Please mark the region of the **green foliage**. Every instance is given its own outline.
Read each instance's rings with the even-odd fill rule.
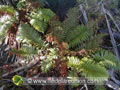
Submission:
[[[80,25],[76,27],[75,30],[74,30],[70,32],[69,33],[67,38],[67,42],[68,42],[70,49],[72,46],[72,48],[76,46],[89,38],[89,37],[92,33],[91,34],[92,31],[88,29],[88,27],[84,25]]]
[[[104,80],[108,78],[108,74],[105,67],[104,67],[100,65],[95,63],[93,59],[91,59],[84,57],[83,59],[82,57],[82,61],[81,59],[82,63],[80,67],[80,70],[82,70],[82,76],[83,74],[86,78],[87,77],[92,80],[93,78],[93,80],[96,79],[101,80],[102,82],[102,78]]]
[[[80,15],[79,8],[75,7],[73,8],[68,11],[66,19],[63,22],[57,21],[58,22],[54,21],[50,22],[52,23],[51,26],[52,26],[53,34],[54,35],[57,37],[58,41],[62,42],[63,41],[67,43],[69,47],[69,49],[70,49],[78,51],[84,48],[88,50],[91,49],[99,48],[100,45],[102,41],[102,39],[104,35],[96,33],[97,31],[97,27],[98,29],[96,22],[97,24],[97,21],[93,22],[95,21],[89,21],[88,24],[89,25],[79,24],[80,19]]]
[[[50,24],[53,31],[53,35],[57,37],[58,41],[62,42],[63,41],[67,41],[66,38],[66,37],[69,38],[67,35],[71,32],[72,32],[74,28],[78,25],[79,20],[78,15],[79,17],[79,11],[77,7],[73,7],[75,8],[70,9],[67,14],[66,16],[67,16],[65,20],[62,22],[54,20],[52,20],[52,22]]]
[[[79,21],[79,11],[77,7],[73,7],[75,8],[70,9],[67,14],[67,18],[65,19],[63,23],[63,27],[64,33],[62,34],[62,38],[61,39],[65,41],[67,41],[66,38],[66,37],[69,38],[67,35],[72,32],[77,25],[78,25]]]
[[[38,9],[37,13],[38,11],[37,16],[38,18],[39,16],[39,19],[45,22],[47,22],[52,18],[54,18],[52,17],[56,15],[49,9]]]
[[[35,29],[36,30],[40,32],[44,33],[45,29],[47,28],[47,24],[43,22],[36,19],[32,19],[30,22],[30,23]]]
[[[21,50],[12,49],[12,52],[17,54],[21,54],[22,56],[26,56],[34,54],[37,54],[38,51],[34,48],[36,47],[25,45],[27,46],[23,46],[19,49]]]
[[[78,72],[78,73],[81,72],[81,76],[82,75],[91,80],[95,80],[93,79],[97,80],[95,79],[102,81],[103,81],[108,78],[108,75],[106,70],[105,67],[104,67],[100,65],[95,63],[95,62],[91,57],[90,59],[86,57],[82,58],[83,59],[79,59],[76,57],[68,57],[68,67],[74,68],[72,69]]]
[[[108,0],[103,0],[103,2],[104,2],[107,9],[116,8],[118,7],[118,4],[119,0],[112,0],[106,1]]]
[[[69,60],[67,64],[68,67],[78,68],[79,64],[80,66],[80,62],[79,58],[75,57],[67,57],[68,61]]]
[[[34,12],[30,15],[31,19],[31,21],[30,22],[33,27],[40,32],[44,33],[45,29],[46,30],[48,23],[55,15],[50,9],[39,9],[35,12]]]
[[[42,39],[41,38],[41,37],[37,31],[36,31],[31,27],[30,26],[30,25],[24,23],[20,23],[22,24],[19,26],[19,32],[18,37],[23,40],[24,40],[29,43],[34,45],[37,46],[41,47],[43,44],[44,43]]]
[[[93,90],[106,90],[106,88],[104,86],[100,85],[95,85],[95,89]]]
[[[17,7],[20,11],[22,8],[26,8],[26,0],[20,0],[18,4],[17,3]]]
[[[53,36],[57,36],[56,37],[59,42],[63,41],[64,37],[65,37],[65,33],[63,27],[63,23],[59,21],[53,20],[51,20],[50,24],[51,28],[53,31],[52,32]]]
[[[13,22],[15,22],[15,18],[13,18],[8,15],[5,15],[1,17],[0,20],[0,40],[4,40],[3,39],[7,33],[8,28],[9,29]]]
[[[72,30],[73,29],[78,25],[79,21],[79,9],[77,7],[73,7],[75,8],[70,9],[67,14],[67,18],[65,19],[63,23],[64,23],[64,26],[63,26],[65,30],[65,32],[66,30],[68,34],[70,30],[71,32]]]
[[[115,69],[119,68],[119,65],[117,57],[111,53],[105,50],[101,49],[97,51],[96,50],[95,54],[92,55],[92,56],[96,61],[97,62],[105,67],[109,69],[115,68]]]
[[[12,79],[14,84],[18,86],[22,86],[23,85],[23,81],[21,76],[17,75],[15,75],[15,77],[14,75]]]
[[[99,47],[102,42],[102,38],[106,35],[102,34],[97,34],[96,36],[92,36],[91,39],[89,36],[89,39],[85,41],[85,42],[79,45],[74,49],[77,51],[78,51],[84,48],[87,50],[91,50],[96,48],[100,48]]]
[[[0,11],[2,11],[7,14],[14,14],[15,12],[14,8],[6,5],[0,5]]]
[[[41,65],[42,72],[47,73],[47,71],[48,71],[52,68],[55,63],[55,61],[53,60],[57,59],[57,50],[52,48],[51,48],[47,50],[51,52],[47,55],[46,56],[45,54],[46,58],[45,60],[42,60]]]
[[[49,9],[41,8],[30,10],[30,12],[25,14],[26,16],[22,19],[27,19],[31,21],[29,22],[23,23],[21,20],[20,23],[18,30],[17,40],[19,40],[23,43],[20,45],[22,45],[20,49],[18,50],[13,49],[12,52],[22,55],[27,61],[29,57],[29,60],[33,59],[34,55],[41,60],[41,69],[43,73],[47,73],[55,64],[55,60],[57,60],[60,54],[61,56],[59,57],[64,57],[60,60],[68,60],[67,64],[68,68],[70,68],[68,75],[68,77],[73,77],[72,80],[77,80],[78,78],[76,77],[81,76],[82,76],[88,79],[93,80],[98,80],[102,82],[106,80],[109,76],[107,72],[107,69],[117,68],[119,67],[117,57],[115,56],[111,53],[104,50],[99,50],[91,55],[87,55],[90,57],[84,56],[79,58],[75,56],[69,55],[69,51],[67,54],[67,50],[63,50],[57,49],[57,44],[50,43],[49,47],[43,48],[46,43],[42,39],[40,35],[42,34],[44,38],[46,35],[44,34],[50,23],[50,33],[46,33],[48,34],[52,34],[51,33],[61,42],[65,42],[69,47],[69,49],[72,49],[77,51],[82,49],[84,48],[87,50],[91,50],[96,48],[98,49],[104,35],[98,34],[97,29],[97,25],[94,24],[94,22],[90,22],[89,21],[87,25],[82,24],[80,16],[80,11],[78,7],[73,7],[75,8],[70,9],[67,14],[65,20],[62,22],[55,19],[59,19],[57,18],[52,18],[56,15]],[[16,19],[12,17],[6,19],[4,15],[0,21],[0,37],[4,37],[6,35],[7,31],[12,24]],[[8,7],[10,6],[0,6],[0,10],[4,11],[9,14],[9,13],[14,14],[15,11],[11,8]],[[17,7],[20,11],[23,7],[27,12],[26,0],[22,0],[18,3]],[[104,90],[104,88],[102,87],[97,87],[96,86],[97,90]],[[43,50],[43,53],[41,54],[38,53],[39,50]],[[24,46],[23,41],[26,45]],[[18,17],[19,17],[19,11],[18,13]],[[18,22],[19,20],[18,21],[19,18],[17,18]],[[58,52],[60,53],[58,56]],[[52,22],[50,21],[53,20]],[[28,56],[26,57],[23,56]]]
[[[69,71],[68,73],[68,77],[66,77],[70,80],[75,81],[77,82],[79,79],[77,72],[73,70],[74,71]],[[71,87],[76,87],[80,85],[76,83],[70,84],[73,86]]]

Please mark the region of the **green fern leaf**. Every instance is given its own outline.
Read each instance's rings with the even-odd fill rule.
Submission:
[[[76,81],[77,82],[79,79],[78,75],[76,71],[69,71],[68,74],[68,79],[74,81]],[[71,84],[73,88],[76,87],[80,86],[78,85],[80,84],[76,83],[75,82]]]
[[[96,53],[91,56],[97,61],[95,62],[97,62],[102,65],[109,69],[114,68],[116,68],[116,70],[119,66],[117,57],[111,53],[102,49],[98,50],[97,52],[94,52]]]
[[[20,0],[18,4],[17,3],[17,7],[20,11],[22,8],[26,8],[26,0]]]
[[[21,23],[20,27],[19,25],[19,30],[18,37],[22,39],[31,44],[33,44],[41,47],[42,46],[44,41],[43,41],[37,31],[36,31],[31,27],[30,26],[30,25],[23,23]]]
[[[17,54],[21,54],[23,56],[32,55],[33,54],[37,54],[38,51],[32,46],[23,46],[19,49],[21,50],[12,49],[12,52]]]
[[[72,29],[76,27],[77,24],[78,26],[79,20],[79,9],[77,7],[73,7],[75,8],[70,9],[67,14],[67,17],[63,23],[64,24],[64,28],[66,31],[67,32],[71,31]]]
[[[95,85],[95,89],[93,90],[106,90],[106,88],[102,85]]]
[[[0,5],[0,11],[2,11],[6,13],[7,14],[13,14],[13,16],[15,12],[14,8],[6,5]]]
[[[91,32],[88,28],[88,27],[84,25],[80,25],[76,27],[74,31],[73,29],[73,31],[69,33],[67,37],[68,37],[67,40],[68,43],[70,48],[72,47],[72,48],[76,46],[89,38],[89,37],[92,33]]]
[[[105,81],[108,77],[109,76],[107,72],[106,68],[100,65],[95,63],[95,62],[91,57],[90,59],[86,57],[82,58],[83,59],[79,59],[76,57],[67,57],[68,61],[68,65],[67,63],[68,67],[69,67],[73,70],[77,72],[77,73],[81,73],[81,75],[86,77],[87,78],[91,80],[99,80],[101,82]]]
[[[45,29],[47,28],[47,24],[45,22],[37,20],[38,19],[32,19],[30,22],[31,25],[38,31],[44,33]]]
[[[80,64],[80,60],[76,57],[72,56],[73,57],[67,57],[68,61],[69,60],[67,64],[68,67],[73,67],[77,68]]]
[[[40,32],[44,33],[45,29],[46,30],[49,20],[50,20],[56,15],[49,9],[39,9],[35,12],[34,12],[30,15],[31,19],[31,21],[30,22],[33,27]]]
[[[87,40],[78,46],[75,47],[75,50],[78,51],[84,48],[87,50],[96,49],[94,48],[99,48],[102,42],[102,38],[106,35],[102,34],[98,34],[95,36],[90,37],[92,38],[88,38],[88,40]]]
[[[9,29],[13,22],[15,22],[15,18],[11,18],[9,15],[5,15],[1,17],[0,20],[0,40],[2,40],[5,36],[7,33],[8,28]]]
[[[47,22],[55,16],[55,14],[49,9],[39,9],[38,12],[38,17],[40,17],[40,20],[44,20],[42,21]]]
[[[42,72],[46,73],[48,71],[53,67],[55,63],[54,59],[57,59],[57,50],[55,49],[49,48],[51,49],[47,49],[50,51],[49,55],[46,55],[46,59],[44,60],[42,60],[41,65]]]
[[[94,60],[86,58],[87,57],[82,58],[81,62],[82,61],[83,62],[79,68],[81,72],[82,70],[82,75],[88,78],[89,79],[94,80],[95,79],[96,80],[97,79],[101,81],[103,81],[109,77],[108,73],[107,73],[106,69],[98,64],[94,63]]]

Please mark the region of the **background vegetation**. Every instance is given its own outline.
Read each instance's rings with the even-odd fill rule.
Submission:
[[[120,79],[119,75],[120,63],[119,48],[120,50],[119,42],[120,38],[119,31],[120,33],[119,22],[119,0],[108,0],[110,1],[102,0],[0,0],[0,43],[1,41],[0,50],[0,73],[1,77],[0,80],[0,85],[2,90],[40,90],[75,90],[110,90],[110,88],[113,90],[118,90],[120,86]],[[82,85],[55,85],[51,86],[43,85],[36,85],[38,86],[28,85],[19,87],[13,84],[12,79],[13,75],[18,75],[29,78],[30,77],[71,77],[72,80],[75,80],[81,77],[90,80],[97,79],[95,80],[101,81],[102,85],[95,84],[90,86],[86,84]]]

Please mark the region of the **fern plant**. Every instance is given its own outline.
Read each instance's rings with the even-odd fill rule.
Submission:
[[[98,76],[98,80],[99,80],[101,76],[101,80],[103,76],[104,77],[106,78],[103,78],[103,81],[108,78],[108,75],[106,70],[105,67],[102,66],[98,64],[95,64],[95,61],[91,58],[83,57],[85,58],[79,59],[76,57],[68,57],[68,67],[69,67],[73,68],[71,69],[77,71],[77,73],[81,72],[81,75],[85,76],[87,78],[92,80],[93,79],[94,80],[95,78],[96,80]]]
[[[27,45],[23,45],[20,49],[21,50],[18,50],[12,49],[12,53],[13,51],[16,55],[17,54],[24,56],[27,56],[34,55],[38,53],[38,50],[35,49],[35,47]]]
[[[105,87],[100,85],[96,85],[94,90],[106,90],[106,88]]]
[[[55,60],[58,59],[57,52],[58,54],[58,50],[56,49],[50,48],[46,50],[49,51],[49,54],[44,55],[46,56],[46,59],[41,62],[41,66],[42,72],[47,73],[52,67],[53,69],[54,63],[55,65]]]
[[[39,44],[40,46],[42,42],[43,43],[40,37],[39,37],[39,32],[42,32],[40,33],[44,33],[47,28],[49,21],[49,20],[53,18],[55,14],[50,10],[49,9],[45,9],[39,8],[35,10],[35,9],[29,11],[25,11],[26,8],[26,10],[30,8],[29,5],[31,3],[27,3],[27,2],[23,0],[19,2],[18,5],[18,10],[14,10],[12,7],[3,5],[1,6],[0,7],[0,11],[4,11],[4,14],[5,16],[3,16],[3,18],[1,16],[1,31],[0,35],[1,34],[0,36],[4,37],[13,23],[17,23],[15,24],[19,26],[15,26],[20,29],[18,30],[19,34],[18,36],[21,36],[22,33],[24,35],[21,37],[25,38],[24,37],[28,38],[26,40],[28,39],[29,42],[31,38],[32,40],[31,39],[31,43],[33,40],[33,42]],[[2,19],[6,16],[6,17],[8,16],[10,17],[6,20],[2,20]],[[23,23],[27,22],[28,20],[29,22],[28,21],[29,25],[28,24],[24,24],[21,22],[25,22]],[[26,6],[24,9],[22,5],[25,4]],[[36,37],[40,39],[36,40],[37,39],[33,36],[38,36]],[[26,30],[26,31],[21,29],[25,28]],[[21,18],[21,15],[23,15],[23,18]],[[30,34],[25,34],[28,32]],[[35,39],[32,39],[33,37]],[[30,12],[29,14],[27,13]],[[21,9],[20,7],[21,5]],[[34,30],[38,30],[36,31]],[[37,31],[38,31],[39,31],[38,33]],[[32,34],[32,38],[31,37]],[[30,27],[31,26],[33,27]]]
[[[104,35],[102,35],[98,33],[97,32],[97,28],[98,28],[96,24],[94,24],[98,21],[93,22],[93,21],[90,22],[89,20],[88,25],[80,24],[80,12],[78,7],[73,7],[75,8],[70,9],[68,13],[67,14],[67,18],[63,21],[65,22],[59,22],[59,21],[54,23],[54,22],[55,21],[51,22],[51,26],[53,30],[53,32],[52,32],[55,37],[56,35],[57,40],[61,42],[66,42],[68,44],[69,48],[70,49],[78,51],[84,48],[88,50],[91,49],[98,48],[100,45],[102,41],[102,39]]]
[[[118,69],[119,67],[119,63],[117,57],[110,52],[109,52],[105,50],[101,50],[103,49],[96,51],[95,54],[92,55],[92,56],[96,61],[97,62],[102,65],[108,69],[113,69],[111,68]]]
[[[44,33],[47,27],[48,23],[52,17],[56,16],[55,15],[51,10],[47,9],[39,9],[36,11],[31,13],[30,18],[31,16],[30,20],[31,18],[30,23],[37,31]]]
[[[14,8],[6,5],[1,5],[0,7],[0,11],[2,11],[7,14],[12,14],[12,16],[15,12]]]
[[[11,16],[6,19],[5,18],[2,22],[2,18],[6,16],[1,16],[1,21],[0,26],[1,24],[1,29],[0,31],[3,33],[0,33],[1,37],[6,37],[6,36],[10,30],[12,31],[11,27],[13,23],[16,23],[14,27],[15,27],[16,33],[14,33],[18,42],[20,46],[18,50],[14,49],[12,50],[12,54],[13,52],[22,56],[18,58],[24,57],[26,59],[30,56],[30,60],[32,59],[36,61],[41,61],[38,63],[36,63],[38,68],[40,72],[45,74],[53,68],[58,69],[56,70],[60,73],[59,76],[70,77],[84,77],[91,80],[97,80],[101,82],[102,82],[109,78],[109,76],[107,72],[108,69],[117,68],[119,67],[118,64],[116,56],[115,57],[112,53],[102,50],[98,49],[102,39],[101,39],[104,35],[99,34],[97,31],[98,27],[95,23],[89,21],[87,25],[86,25],[79,20],[81,20],[80,13],[81,13],[78,7],[71,8],[68,12],[64,21],[59,21],[58,17],[54,18],[55,14],[49,9],[43,8],[36,8],[32,7],[32,5],[24,0],[23,0],[19,2],[17,6],[17,10],[11,11],[14,10],[8,7],[10,6],[4,6],[0,8],[2,11],[6,10],[4,15],[8,15]],[[78,51],[84,48],[86,50],[87,54],[83,55],[77,55]],[[52,33],[53,37],[48,38],[46,38],[51,40],[45,40],[46,34],[51,35]],[[93,51],[92,55],[87,52],[92,49]],[[69,46],[69,50],[65,47],[68,45]],[[74,80],[79,79],[77,78],[73,78]],[[46,46],[44,45],[48,46],[46,48],[42,48]],[[47,32],[45,31],[50,30]],[[68,76],[67,74],[68,71]]]
[[[26,41],[27,42],[32,44],[41,46],[43,43],[43,41],[40,36],[38,32],[36,31],[31,27],[27,24],[23,23],[22,22],[19,28],[19,32],[17,38],[19,38]],[[36,40],[36,38],[37,38],[37,39]]]
[[[13,22],[16,22],[16,18],[13,17],[15,16],[11,16],[15,14],[15,11],[12,7],[3,5],[1,6],[0,7],[0,13],[1,11],[0,18],[0,41],[4,40],[2,39],[5,38],[6,33],[7,35],[7,30],[9,29]]]
[[[72,48],[76,46],[84,41],[88,39],[92,32],[92,31],[88,29],[90,28],[88,28],[84,25],[80,25],[76,27],[75,30],[72,31],[68,33],[67,38],[67,40],[66,40],[69,45],[70,49],[72,46]]]
[[[16,10],[9,6],[4,5],[0,6],[0,11],[5,13],[1,16],[1,20],[0,25],[1,28],[0,33],[1,31],[0,36],[2,37],[1,39],[2,41],[4,37],[5,38],[9,40],[9,35],[12,31],[12,34],[14,34],[15,38],[19,45],[18,44],[18,49],[14,48],[12,49],[12,53],[19,54],[17,55],[22,55],[23,58],[24,56],[29,59],[29,56],[36,55],[38,55],[38,51],[39,49],[43,49],[41,48],[45,47],[44,35],[43,35],[50,21],[55,15],[50,9],[46,9],[40,8],[35,9],[33,6],[31,10],[30,8],[32,7],[28,6],[32,4],[23,0],[18,3],[17,8]],[[15,33],[13,33],[13,28],[15,28]],[[32,57],[30,58],[32,59],[34,58]],[[24,6],[25,4],[25,8]],[[38,50],[36,50],[37,48]],[[29,46],[26,46],[27,45]]]

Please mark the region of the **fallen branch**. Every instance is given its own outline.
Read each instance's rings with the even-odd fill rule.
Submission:
[[[111,19],[117,28],[120,33],[120,29],[118,25],[113,17],[110,13],[111,12],[107,11],[107,14]]]
[[[87,84],[84,84],[84,85],[86,89],[87,90],[88,90]]]
[[[84,85],[81,89],[80,87],[80,90],[83,90],[85,86]]]
[[[4,90],[5,85],[4,85],[0,87],[0,90]]]
[[[28,65],[20,67],[10,72],[3,74],[2,77],[5,77],[11,74],[22,70],[27,68],[28,69],[32,67],[38,63],[40,61],[38,60],[32,60]]]
[[[109,23],[107,15],[106,16],[107,13],[105,9],[103,3],[102,5],[102,9],[105,15],[106,21],[107,22],[108,30],[110,35],[111,41],[113,46],[114,52],[116,55],[118,59],[119,65],[120,63],[119,59],[120,61],[120,59],[117,47],[113,34],[110,26],[110,23]]]
[[[86,14],[85,10],[84,10],[82,5],[79,5],[80,11],[82,12],[85,22],[86,25],[88,22],[87,14]]]
[[[106,84],[109,88],[111,88],[115,90],[119,90],[120,87],[118,85],[111,81],[107,81]]]
[[[110,79],[116,83],[118,85],[120,85],[120,81],[115,78],[114,74],[114,70],[108,70],[108,74],[110,75]]]

